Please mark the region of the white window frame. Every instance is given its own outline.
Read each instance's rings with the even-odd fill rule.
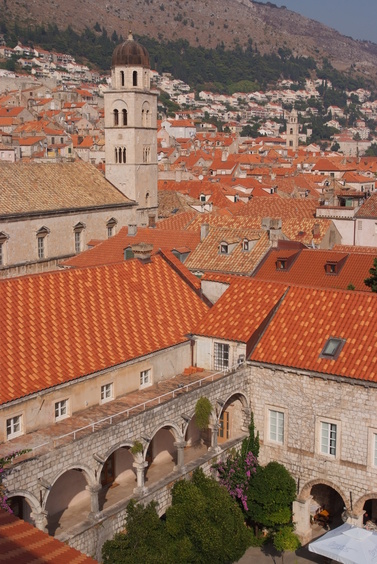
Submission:
[[[151,385],[152,383],[151,369],[147,369],[140,372],[140,388],[144,388]]]
[[[75,253],[77,254],[81,252],[82,244],[82,239],[81,235],[82,231],[80,230],[78,230],[74,232],[75,249]]]
[[[268,410],[268,442],[276,444],[283,445],[285,440],[285,412],[279,408],[269,407]]]
[[[38,260],[39,258],[40,260],[45,258],[45,236],[39,235],[37,238]]]
[[[23,433],[23,419],[21,414],[10,417],[6,421],[6,436],[7,440],[10,440],[17,437],[22,435]]]
[[[105,403],[112,400],[113,398],[113,383],[108,383],[101,386],[101,403]]]
[[[214,353],[213,357],[214,361],[214,370],[227,370],[230,366],[230,346],[228,343],[216,342],[214,344]]]
[[[59,421],[69,417],[69,403],[68,399],[64,399],[62,400],[57,401],[59,402],[55,402],[54,410],[55,414],[55,421]]]
[[[325,417],[317,419],[317,452],[322,456],[333,459],[338,459],[340,455],[341,435],[341,426],[340,421],[335,420]]]

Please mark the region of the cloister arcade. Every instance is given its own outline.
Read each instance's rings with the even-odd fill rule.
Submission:
[[[187,464],[193,464],[207,454],[218,453],[227,441],[232,441],[245,435],[250,411],[244,394],[237,393],[224,400],[218,400],[214,406],[208,428],[200,431],[196,425],[194,412],[185,415],[180,425],[173,421],[168,420],[156,427],[150,435],[140,437],[144,452],[132,454],[133,443],[127,442],[115,444],[105,453],[94,453],[92,467],[79,464],[70,466],[59,473],[50,484],[45,484],[42,479],[39,500],[25,492],[15,492],[10,494],[10,504],[17,515],[41,528],[45,529],[49,534],[59,536],[79,524],[99,516],[104,511],[132,498],[145,495],[150,488],[158,487],[158,482],[171,475],[173,480],[180,478]]]

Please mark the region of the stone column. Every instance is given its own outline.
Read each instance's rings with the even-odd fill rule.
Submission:
[[[36,528],[46,533],[47,533],[47,511],[43,510],[38,511],[40,512],[36,512],[32,511],[31,516],[34,522]]]
[[[174,471],[179,471],[184,472],[186,468],[185,469],[184,460],[184,450],[186,445],[186,441],[182,440],[180,441],[174,442],[174,446],[176,447],[177,451],[177,463],[174,467]]]
[[[308,496],[310,497],[306,499],[299,499],[293,502],[293,521],[295,525],[295,533],[299,536],[300,540],[303,545],[310,541],[312,538],[312,532],[310,520],[310,507],[312,500],[312,496]]]
[[[103,487],[99,484],[96,484],[92,485],[87,485],[85,490],[89,491],[90,495],[90,499],[91,509],[89,516],[89,517],[94,518],[98,518],[100,514],[99,505],[99,493]]]
[[[146,493],[148,489],[145,485],[145,469],[148,465],[148,462],[144,461],[141,457],[135,460],[133,466],[136,470],[137,483],[137,487],[133,490],[136,495],[142,495]]]
[[[221,449],[218,445],[217,441],[219,425],[220,424],[216,423],[209,426],[209,427],[211,431],[211,445],[208,449],[208,452],[215,454],[221,451]]]

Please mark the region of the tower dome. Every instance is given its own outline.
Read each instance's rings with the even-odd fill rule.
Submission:
[[[126,41],[116,47],[113,53],[111,63],[111,67],[120,66],[141,66],[144,68],[150,68],[150,61],[148,51],[139,43],[133,39],[132,33],[130,32]]]

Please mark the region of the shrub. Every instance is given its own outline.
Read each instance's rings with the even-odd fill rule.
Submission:
[[[202,430],[206,429],[208,426],[210,417],[212,410],[212,406],[209,400],[205,397],[201,397],[197,402],[195,408],[195,414],[196,424],[199,429]]]

